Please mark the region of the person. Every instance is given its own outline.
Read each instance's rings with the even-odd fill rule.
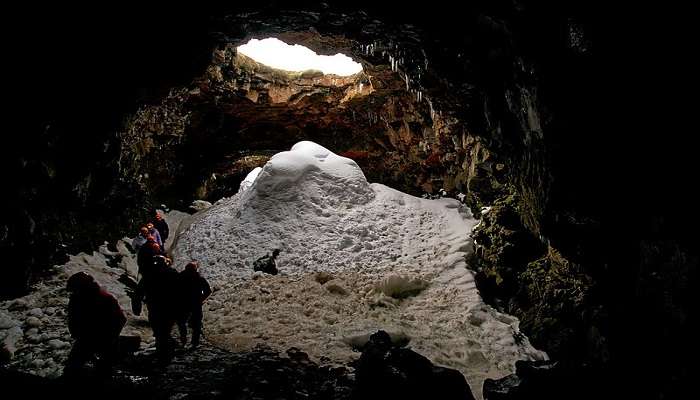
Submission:
[[[277,266],[276,259],[280,252],[279,248],[272,251],[272,255],[266,255],[260,258],[254,262],[254,271],[259,271],[273,275],[276,275],[278,272]]]
[[[142,226],[139,233],[133,240],[132,243],[133,250],[138,253],[139,249],[147,242],[147,238],[149,234],[146,226]]]
[[[170,333],[177,320],[178,315],[178,288],[179,274],[171,267],[169,259],[161,255],[157,255],[152,258],[151,263],[144,266],[141,272],[142,276],[132,297],[132,302],[145,302],[148,310],[148,317],[156,343],[156,353],[160,361],[167,362],[172,358],[174,349],[173,340]]]
[[[69,332],[74,341],[64,369],[64,374],[69,376],[76,373],[88,361],[97,357],[96,366],[99,373],[106,375],[111,375],[112,366],[117,353],[120,333],[126,322],[126,317],[117,300],[109,293],[100,287],[91,275],[84,272],[79,272],[72,275],[67,281],[67,289],[70,293],[70,297],[67,311]]]
[[[138,273],[141,274],[143,270],[152,264],[154,257],[162,253],[160,246],[156,243],[156,239],[152,235],[148,235],[146,243],[142,246],[140,248],[137,254]]]
[[[184,269],[179,275],[180,281],[181,314],[178,323],[181,343],[184,347],[187,342],[187,326],[188,321],[192,332],[191,344],[192,348],[196,348],[199,344],[202,331],[202,305],[212,292],[210,285],[205,278],[201,276],[198,270],[199,266],[198,263],[193,261],[187,264]]]
[[[166,243],[169,236],[169,227],[163,216],[156,211],[154,221],[152,222],[155,228],[159,232],[162,242],[162,243]]]
[[[155,238],[155,242],[159,245],[161,249],[164,249],[163,242],[159,232],[156,228],[155,230],[154,224],[149,222],[146,226],[148,230],[148,233],[154,237]]]

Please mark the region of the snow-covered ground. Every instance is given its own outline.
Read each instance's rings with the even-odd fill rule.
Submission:
[[[357,164],[310,142],[300,142],[289,151],[275,155],[262,170],[253,170],[242,184],[239,193],[191,216],[175,211],[165,214],[172,233],[169,244],[178,270],[191,260],[199,260],[202,274],[209,279],[215,291],[205,306],[205,336],[208,341],[233,350],[245,350],[261,342],[283,351],[294,345],[322,363],[344,363],[360,355],[351,349],[381,328],[438,364],[461,370],[479,398],[483,379],[513,373],[515,360],[547,358],[518,333],[518,320],[498,312],[482,302],[464,258],[474,248],[469,234],[477,222],[459,202],[453,199],[426,200],[408,195],[379,184],[369,184]],[[0,340],[14,355],[14,367],[46,376],[57,376],[71,346],[65,323],[66,292],[64,286],[69,275],[84,269],[116,296],[130,319],[123,333],[140,335],[148,348],[153,344],[145,313],[137,318],[130,313],[130,301],[117,279],[125,270],[134,276],[136,269],[135,258],[121,241],[117,246],[121,261],[114,269],[106,262],[115,255],[103,245],[97,253],[74,255],[66,265],[56,267],[57,275],[39,284],[32,294],[12,301],[0,302]],[[278,261],[279,275],[273,276],[253,271],[253,261],[278,247],[281,251]]]
[[[408,195],[379,184],[369,184],[356,163],[311,142],[300,142],[289,151],[277,154],[259,171],[251,174],[253,183],[241,184],[241,191],[184,221],[174,248],[175,264],[181,267],[191,260],[200,261],[201,271],[217,289],[209,301],[205,321],[208,340],[236,351],[262,342],[280,349],[297,346],[319,361],[344,363],[358,356],[351,346],[377,330],[384,329],[397,337],[410,339],[409,346],[438,364],[462,371],[478,395],[484,378],[504,376],[512,372],[516,359],[545,359],[545,354],[531,347],[527,339],[519,340],[517,319],[500,313],[483,303],[475,286],[473,274],[466,267],[465,256],[474,248],[469,233],[477,222],[456,199],[425,200]],[[276,248],[282,250],[278,259],[279,275],[273,276],[253,272],[252,262]]]

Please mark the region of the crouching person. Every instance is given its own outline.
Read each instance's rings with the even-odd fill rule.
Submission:
[[[180,285],[182,306],[181,307],[182,312],[178,320],[178,324],[180,335],[180,339],[183,346],[187,344],[187,325],[188,321],[192,332],[191,345],[193,349],[199,345],[202,329],[202,318],[203,320],[202,305],[212,292],[209,284],[206,279],[199,274],[197,262],[190,262],[180,274]]]
[[[126,317],[117,300],[109,293],[100,287],[93,277],[84,272],[79,272],[68,278],[67,289],[70,293],[70,298],[68,306],[68,327],[74,343],[64,369],[64,374],[70,376],[78,372],[84,365],[88,361],[96,359],[96,367],[99,374],[109,376],[112,372],[112,367],[116,357],[118,349],[119,335],[126,322]]]

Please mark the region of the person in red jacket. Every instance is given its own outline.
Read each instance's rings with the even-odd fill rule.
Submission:
[[[99,373],[110,375],[115,356],[116,358],[119,335],[126,322],[126,317],[117,300],[109,293],[100,287],[93,277],[84,272],[79,272],[68,278],[67,289],[70,293],[70,298],[68,306],[68,327],[74,342],[63,373],[69,375],[78,371],[87,362],[97,357],[96,366]]]

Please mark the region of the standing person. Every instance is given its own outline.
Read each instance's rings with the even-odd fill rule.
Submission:
[[[111,375],[112,365],[116,358],[119,336],[121,331],[126,322],[126,316],[115,298],[109,293],[101,288],[92,276],[84,272],[78,272],[69,278],[67,284],[67,290],[71,293],[68,305],[68,327],[74,343],[64,369],[64,374],[69,375],[74,374],[88,361],[97,356],[96,366],[99,373],[106,375]]]
[[[160,246],[156,243],[156,239],[152,235],[148,235],[146,243],[142,246],[140,248],[137,254],[138,273],[140,273],[152,264],[154,257],[162,253]]]
[[[169,227],[163,216],[156,211],[154,219],[153,224],[155,228],[159,233],[163,244],[166,243],[169,236]]]
[[[154,224],[149,222],[146,226],[150,235],[152,235],[155,239],[156,243],[160,246],[161,249],[164,249],[163,242],[160,234],[158,230],[154,228]]]
[[[205,278],[201,276],[198,270],[199,266],[198,263],[193,261],[186,265],[184,270],[179,274],[180,284],[180,293],[182,304],[181,314],[178,323],[180,335],[180,339],[183,346],[187,343],[187,329],[186,325],[188,321],[192,332],[191,348],[198,347],[202,331],[202,317],[203,319],[202,305],[212,292],[209,284]]]
[[[132,247],[137,254],[139,250],[147,241],[147,238],[149,234],[146,226],[142,226],[139,233],[133,240],[132,243]]]
[[[156,342],[156,352],[160,361],[167,362],[173,357],[174,344],[170,333],[178,318],[179,278],[177,271],[171,268],[169,259],[161,255],[152,257],[152,262],[141,271],[143,277],[139,282],[132,301],[139,302],[143,300],[146,304],[148,311],[148,317]]]

